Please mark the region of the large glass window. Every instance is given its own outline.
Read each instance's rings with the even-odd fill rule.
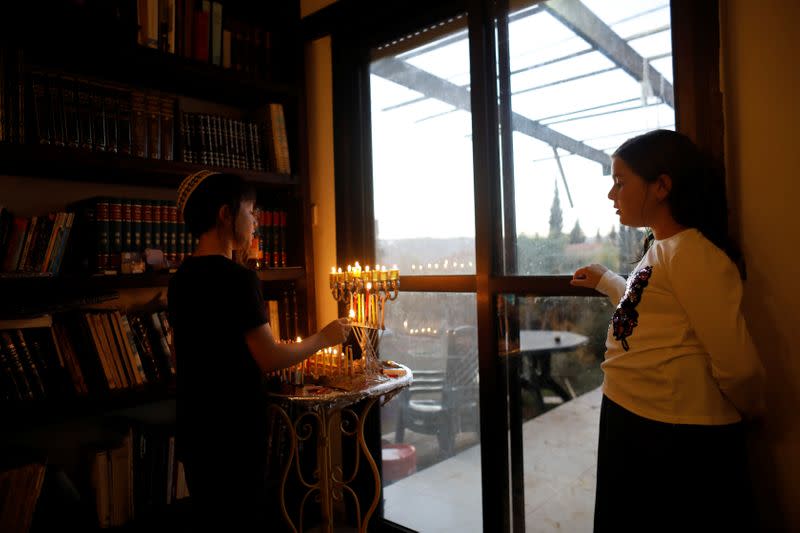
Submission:
[[[515,531],[522,519],[530,530],[590,531],[592,522],[597,419],[607,327],[614,306],[603,297],[574,296],[567,277],[579,266],[597,262],[625,275],[641,249],[643,231],[621,226],[607,194],[611,185],[610,154],[627,138],[658,128],[676,127],[672,64],[670,6],[668,0],[563,0],[556,2],[514,2],[506,31],[498,24],[498,59],[508,50],[508,77],[500,80],[501,131],[512,132],[499,143],[509,162],[497,186],[502,212],[484,214],[484,219],[503,220],[503,235],[493,235],[513,262],[490,277],[491,294],[480,294],[465,278],[476,281],[476,214],[469,43],[465,17],[427,28],[372,50],[370,69],[372,165],[377,263],[397,265],[414,291],[413,276],[421,276],[417,292],[403,291],[387,314],[381,357],[401,361],[416,372],[413,388],[382,408],[385,517],[419,531],[481,531],[480,452],[478,385],[479,335],[491,335],[501,354],[495,365],[509,376],[506,391],[510,415],[512,492],[513,524]],[[497,332],[477,332],[477,302],[496,295],[503,305],[492,312],[515,327]],[[461,275],[442,283],[463,292],[433,293],[430,275]],[[515,294],[495,288],[513,283]],[[496,248],[486,243],[485,255]]]
[[[475,246],[471,124],[469,100],[469,53],[465,19],[450,21],[451,31],[426,31],[422,35],[374,50],[370,67],[374,205],[376,232],[376,262],[397,264],[404,275],[445,275],[474,274]]]

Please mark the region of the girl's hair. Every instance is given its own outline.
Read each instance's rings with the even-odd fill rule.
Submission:
[[[709,240],[737,263],[740,253],[730,241],[728,231],[728,211],[724,176],[720,169],[709,156],[703,153],[686,135],[670,130],[655,130],[626,140],[612,155],[622,160],[637,174],[647,182],[655,182],[660,175],[667,174],[671,179],[672,186],[667,198],[673,219],[683,226],[697,229]],[[644,245],[645,253],[652,242],[652,233],[648,232]]]
[[[186,202],[183,214],[187,229],[196,238],[217,226],[219,209],[225,205],[229,206],[233,219],[237,217],[242,203],[246,201],[255,201],[256,196],[254,188],[246,182],[237,174],[221,173],[211,175],[203,180],[191,194]]]

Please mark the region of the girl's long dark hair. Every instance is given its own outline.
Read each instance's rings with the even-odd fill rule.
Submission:
[[[676,222],[686,227],[697,229],[711,242],[726,253],[735,263],[739,263],[740,253],[728,236],[728,208],[724,175],[721,168],[707,155],[702,152],[686,135],[670,130],[654,130],[625,141],[612,155],[621,159],[637,174],[647,182],[655,182],[663,173],[671,177],[672,187],[667,197],[671,213]],[[644,251],[649,248],[653,238],[645,238]]]

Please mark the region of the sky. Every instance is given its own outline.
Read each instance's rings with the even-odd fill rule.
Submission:
[[[379,239],[472,237],[474,233],[471,114],[439,99],[431,98],[373,73],[371,83],[375,209]],[[674,111],[653,95],[653,91],[619,69],[611,61],[544,11],[513,21],[509,29],[512,79],[512,111],[608,153],[630,136],[655,128],[674,129]],[[517,233],[547,235],[554,188],[558,187],[566,233],[578,219],[585,235],[606,234],[619,223],[607,195],[611,182],[599,163],[559,150],[559,159],[564,172],[563,178],[550,145],[517,132],[513,138]],[[661,0],[584,0],[585,4],[618,33],[660,73],[668,84],[672,82],[668,4]],[[459,40],[425,53],[402,52],[395,56],[420,69],[468,89],[469,57],[465,32]],[[532,70],[524,67],[545,64]]]

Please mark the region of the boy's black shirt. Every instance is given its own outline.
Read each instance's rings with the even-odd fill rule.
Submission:
[[[221,255],[188,257],[170,280],[168,298],[176,352],[177,388],[177,450],[180,457],[206,452],[226,454],[226,450],[237,454],[262,453],[267,431],[265,417],[265,398],[262,391],[262,373],[250,353],[245,340],[245,332],[268,322],[257,273]]]

